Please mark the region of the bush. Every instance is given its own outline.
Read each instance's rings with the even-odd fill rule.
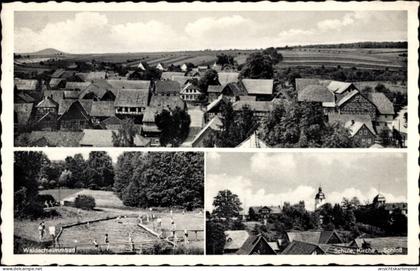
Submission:
[[[78,195],[75,200],[75,207],[87,210],[92,210],[96,206],[95,201],[95,200],[92,196],[84,195]]]
[[[36,199],[39,204],[44,205],[45,205],[45,202],[49,203],[48,204],[52,203],[53,204],[57,203],[56,202],[55,198],[50,194],[41,194],[43,195],[39,194],[41,195],[37,195],[37,199]]]

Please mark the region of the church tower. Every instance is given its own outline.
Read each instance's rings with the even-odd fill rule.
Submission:
[[[319,207],[325,203],[325,198],[326,198],[324,193],[322,191],[322,187],[320,186],[318,190],[318,192],[315,196],[315,210],[319,208]]]

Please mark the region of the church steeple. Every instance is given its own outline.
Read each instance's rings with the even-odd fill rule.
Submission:
[[[315,196],[315,210],[319,208],[320,206],[324,204],[326,198],[325,195],[322,190],[322,189],[321,185],[318,190],[318,192]]]

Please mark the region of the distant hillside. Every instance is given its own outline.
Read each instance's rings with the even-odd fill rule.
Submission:
[[[292,46],[288,48],[394,48],[407,49],[409,44],[405,41],[391,42],[367,42],[343,43],[337,44],[324,44],[304,45]]]
[[[48,48],[35,52],[23,54],[24,55],[38,55],[42,56],[49,55],[63,55],[67,54],[63,52],[53,48]]]

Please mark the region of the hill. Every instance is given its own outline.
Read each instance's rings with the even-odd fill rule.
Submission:
[[[53,48],[47,48],[42,50],[30,53],[22,54],[25,55],[34,55],[41,56],[59,55],[63,55],[67,54],[63,52]]]

